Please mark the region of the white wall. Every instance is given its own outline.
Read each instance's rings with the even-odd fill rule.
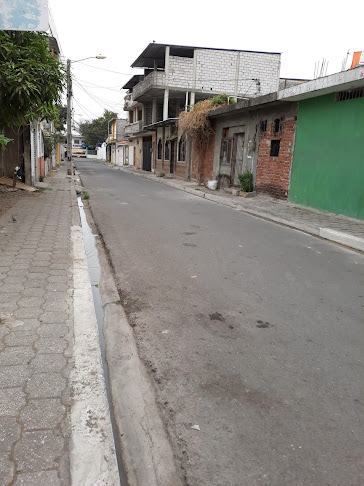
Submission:
[[[104,142],[101,147],[100,146],[97,150],[97,159],[100,160],[106,160],[106,143]]]

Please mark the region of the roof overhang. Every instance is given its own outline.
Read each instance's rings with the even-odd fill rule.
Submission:
[[[355,68],[323,77],[284,89],[278,92],[278,100],[289,101],[298,101],[336,92],[364,86],[364,66],[360,66]]]
[[[154,62],[155,60],[158,68],[164,68],[166,46],[171,48],[171,55],[177,55],[183,57],[191,57],[191,50],[200,49],[209,50],[213,50],[243,52],[252,52],[277,55],[281,53],[273,52],[247,51],[243,50],[233,49],[209,48],[204,47],[188,46],[165,44],[150,43],[133,63],[130,67],[147,68],[154,68]]]
[[[236,103],[218,108],[214,110],[209,114],[209,118],[213,118],[226,115],[237,112],[237,111],[242,110],[250,109],[256,107],[263,107],[264,105],[276,103],[277,99],[278,92],[274,92],[260,97],[246,99]]]
[[[129,79],[129,81],[120,89],[125,89],[129,90],[133,88],[135,85],[139,83],[140,79],[144,77],[143,75],[134,75],[133,77]]]
[[[145,130],[155,131],[156,129],[160,127],[169,126],[174,124],[177,123],[178,119],[178,118],[168,118],[168,119],[151,124],[144,127]]]

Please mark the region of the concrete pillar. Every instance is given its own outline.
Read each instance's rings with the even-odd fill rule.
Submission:
[[[186,91],[186,95],[185,106],[185,111],[187,111],[187,107],[189,103],[189,93],[190,92]]]
[[[163,120],[169,119],[168,118],[168,112],[169,94],[169,88],[166,87],[164,92],[164,96],[163,113]]]
[[[196,86],[197,66],[197,52],[198,51],[194,50],[193,65],[193,70],[192,87],[190,95],[190,104],[192,107],[195,103],[195,94]]]
[[[168,117],[168,112],[169,92],[169,61],[170,47],[166,45],[165,52],[165,89],[164,94],[163,115],[163,120],[166,120]]]
[[[239,79],[240,61],[240,53],[237,53],[236,69],[235,76],[235,80],[234,93],[235,101],[237,101],[238,93],[238,83]]]
[[[157,119],[157,99],[155,98],[153,98],[152,103],[152,123],[156,123]]]

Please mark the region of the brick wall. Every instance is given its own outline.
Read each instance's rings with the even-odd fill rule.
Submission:
[[[283,199],[287,199],[289,191],[291,168],[294,146],[296,127],[296,116],[282,120],[282,130],[278,133],[274,133],[274,120],[267,120],[267,128],[265,133],[260,134],[259,145],[257,169],[256,188],[257,192],[265,192],[275,197]],[[270,155],[272,140],[280,140],[280,146],[279,155],[276,157]]]

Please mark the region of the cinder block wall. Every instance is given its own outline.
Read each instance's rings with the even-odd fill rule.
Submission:
[[[195,49],[196,69],[195,90],[217,93],[227,92],[234,95],[236,79],[238,78],[238,96],[253,97],[273,92],[278,90],[280,65],[280,54],[271,54],[255,52],[235,51],[208,49]],[[175,87],[188,90],[193,88],[194,72],[194,59],[175,56],[169,56],[169,74],[167,83],[169,87]],[[256,78],[260,83],[255,82]]]

